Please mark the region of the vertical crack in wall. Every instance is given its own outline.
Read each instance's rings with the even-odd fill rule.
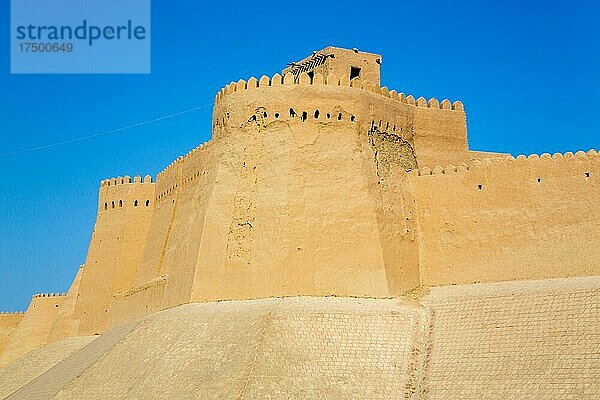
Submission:
[[[157,268],[157,272],[154,277],[162,276],[161,275],[163,272],[164,263],[171,236],[172,231],[176,216],[179,202],[179,190],[174,195],[174,204],[166,234],[162,249],[161,250],[159,261]]]
[[[265,126],[263,117],[266,112],[264,108],[257,108],[256,113],[250,121],[242,127],[248,134],[246,145],[243,151],[240,179],[234,200],[232,220],[229,231],[227,246],[227,261],[235,261],[250,265],[253,246],[253,233],[256,214],[256,197],[258,189],[258,172],[263,151],[263,140],[262,136]]]
[[[182,166],[180,163],[177,167],[175,182],[175,187],[173,196],[173,200],[172,200],[174,204],[169,223],[161,251],[159,261],[156,272],[155,277],[161,276],[163,272],[164,264],[166,253],[168,249],[171,238],[172,231],[177,213],[179,203],[180,193],[180,187],[182,183],[182,179],[183,171]]]

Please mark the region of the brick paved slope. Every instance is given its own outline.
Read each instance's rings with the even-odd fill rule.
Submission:
[[[89,343],[89,337],[61,343],[28,354],[1,371],[0,382],[1,393],[11,393],[17,385],[25,385],[8,398],[43,399],[215,399],[307,399],[507,399],[595,399],[600,391],[600,338],[599,333],[600,277],[589,277],[455,286],[433,288],[418,301],[407,298],[371,299],[325,297],[317,298],[303,297],[188,304],[158,313],[136,322],[110,331]],[[24,374],[21,381],[13,377]]]

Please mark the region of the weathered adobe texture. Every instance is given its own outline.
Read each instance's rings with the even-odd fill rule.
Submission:
[[[14,332],[23,318],[24,315],[23,312],[2,312],[0,315],[0,354],[1,354],[9,341]]]
[[[514,161],[506,157],[483,162],[471,159],[492,154],[472,152],[468,148],[465,113],[459,101],[417,98],[379,86],[379,55],[334,48],[335,54],[310,70],[294,71],[230,83],[215,96],[212,140],[177,159],[157,176],[156,183],[149,177],[111,179],[101,182],[98,216],[85,265],[64,304],[43,314],[44,306],[27,313],[22,323],[51,327],[37,334],[31,343],[8,345],[5,354],[12,356],[64,337],[93,335],[156,311],[191,302],[303,295],[377,297],[395,297],[420,286],[600,274],[598,229],[599,159],[597,152]],[[450,168],[435,168],[431,176],[429,166],[450,164]],[[349,80],[359,67],[358,77]]]

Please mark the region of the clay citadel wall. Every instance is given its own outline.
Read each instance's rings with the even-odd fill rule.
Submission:
[[[154,207],[154,184],[149,176],[142,181],[141,177],[136,177],[132,180],[128,177],[106,180],[101,183],[99,198],[99,210],[79,288],[74,314],[74,319],[78,320],[78,334],[85,335],[99,333],[106,330],[112,302],[113,294],[133,286],[143,248],[148,234],[148,229]]]
[[[428,168],[412,171],[406,179],[404,189],[414,197],[409,223],[418,228],[420,283],[429,286],[469,283],[598,275],[600,271],[597,261],[600,251],[594,244],[600,242],[600,219],[598,199],[600,192],[600,157],[595,150],[585,152],[548,154],[486,159],[465,165]]]
[[[97,219],[86,261],[66,296],[34,298],[25,316],[7,318],[0,314],[0,347],[5,341],[5,360],[64,337],[95,334],[153,312],[190,302],[303,295],[322,296],[395,297],[422,286],[600,274],[598,263],[600,236],[599,229],[600,157],[596,152],[519,157],[502,156],[472,161],[485,154],[469,151],[463,103],[406,95],[379,85],[378,65],[375,82],[333,73],[343,68],[332,64],[321,68],[329,74],[288,73],[232,82],[215,96],[212,140],[174,161],[152,181],[151,177],[115,178],[101,182]]]
[[[0,315],[0,354],[1,354],[9,341],[14,332],[23,318],[24,314],[23,312],[2,312]]]
[[[0,366],[4,366],[17,357],[30,351],[49,343],[49,336],[53,324],[57,319],[60,307],[64,304],[65,296],[58,294],[51,293],[45,294],[34,295],[26,312],[22,315],[21,319],[10,335],[6,343],[4,350],[0,356]]]

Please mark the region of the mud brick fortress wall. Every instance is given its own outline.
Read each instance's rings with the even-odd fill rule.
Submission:
[[[23,318],[23,312],[2,312],[0,315],[0,351],[5,348],[11,337]]]
[[[486,159],[465,165],[421,169],[410,173],[405,186],[415,198],[411,212],[414,225],[418,226],[418,244],[421,284],[436,285],[596,275],[599,271],[598,266],[599,248],[591,243],[600,243],[600,218],[598,197],[600,186],[600,156],[593,150],[586,152],[538,155]]]
[[[461,102],[417,97],[379,86],[380,55],[329,47],[275,75],[232,82],[215,95],[212,140],[181,156],[155,177],[118,177],[101,182],[97,218],[87,258],[65,296],[35,296],[26,314],[0,314],[0,366],[31,350],[64,338],[97,334],[157,311],[192,302],[296,296],[348,296],[383,298],[400,296],[418,288],[460,284],[600,275],[600,202],[600,157],[595,151],[523,157],[475,152],[468,147],[465,111]]]

